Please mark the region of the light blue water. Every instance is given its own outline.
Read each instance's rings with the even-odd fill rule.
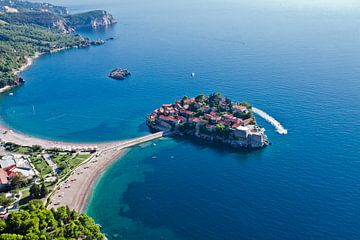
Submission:
[[[95,4],[79,2],[72,6],[74,10],[101,8],[110,10],[119,20],[119,24],[106,30],[83,30],[82,33],[93,38],[115,37],[116,40],[99,47],[68,51],[42,57],[28,70],[22,74],[27,83],[15,91],[13,97],[3,96],[1,100],[1,116],[8,125],[30,134],[56,139],[79,141],[105,141],[142,135],[148,132],[144,122],[145,115],[161,104],[183,96],[220,91],[235,100],[247,100],[275,117],[290,131],[286,136],[278,136],[271,125],[259,119],[273,145],[263,150],[247,153],[214,148],[187,141],[162,140],[154,148],[150,145],[135,148],[108,170],[99,182],[87,210],[102,226],[109,239],[256,239],[359,239],[360,163],[359,159],[360,103],[359,5],[355,3],[337,7],[295,3],[296,5],[282,1],[232,1],[206,0],[192,1],[138,0],[133,1],[105,1]],[[125,81],[115,81],[107,78],[108,73],[116,66],[128,68],[133,75]],[[189,77],[191,72],[197,72],[196,78]]]

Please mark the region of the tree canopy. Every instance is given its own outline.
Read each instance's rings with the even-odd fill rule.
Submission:
[[[61,207],[57,210],[53,209],[50,210],[46,208],[40,200],[33,200],[22,210],[18,212],[12,213],[9,216],[5,221],[0,221],[0,240],[42,240],[53,239],[57,240],[74,239],[105,239],[104,235],[100,232],[100,227],[89,217],[85,214],[80,214],[65,207]]]

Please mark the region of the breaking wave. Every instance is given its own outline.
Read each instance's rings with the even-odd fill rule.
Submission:
[[[273,125],[278,133],[281,134],[287,134],[288,132],[288,130],[283,127],[280,123],[279,121],[278,121],[274,118],[265,112],[257,108],[253,107],[252,109],[254,113],[255,113]]]

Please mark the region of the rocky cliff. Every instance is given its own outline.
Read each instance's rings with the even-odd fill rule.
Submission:
[[[75,14],[69,14],[66,8],[49,4],[43,4],[19,1],[0,0],[0,20],[8,23],[21,24],[32,24],[66,33],[72,32],[76,29],[82,27],[91,27],[96,28],[102,26],[108,26],[116,23],[117,22],[111,14],[103,10],[98,10]]]
[[[93,11],[82,13],[70,15],[65,16],[66,22],[67,20],[68,25],[74,28],[85,27],[92,27],[94,28],[102,26],[108,26],[116,23],[117,22],[113,16],[107,12],[103,10],[95,10],[97,11]]]

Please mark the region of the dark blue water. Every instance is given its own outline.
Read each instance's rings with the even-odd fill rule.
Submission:
[[[360,198],[360,136],[360,55],[359,40],[360,32],[359,3],[353,2],[320,5],[301,1],[296,3],[252,1],[226,1],[210,0],[191,1],[140,0],[136,1],[105,1],[101,3],[77,3],[71,6],[75,10],[101,8],[109,9],[119,20],[119,25],[103,30],[81,30],[83,34],[95,38],[115,37],[116,40],[99,47],[68,51],[42,57],[23,75],[28,83],[15,91],[13,97],[5,96],[1,98],[1,116],[7,124],[14,128],[34,135],[63,140],[84,141],[104,141],[139,136],[149,132],[143,122],[145,115],[164,102],[170,102],[182,96],[219,91],[237,101],[247,100],[279,120],[289,131],[289,135],[278,135],[271,125],[259,119],[260,124],[264,126],[273,145],[256,152],[237,152],[183,140],[168,139],[157,142],[157,146],[146,145],[132,149],[126,156],[112,166],[99,181],[87,210],[103,228],[110,239],[360,239],[360,209],[358,205]],[[108,73],[116,66],[128,68],[133,75],[125,81],[115,81],[107,78]],[[191,72],[196,72],[196,78],[189,77]]]

